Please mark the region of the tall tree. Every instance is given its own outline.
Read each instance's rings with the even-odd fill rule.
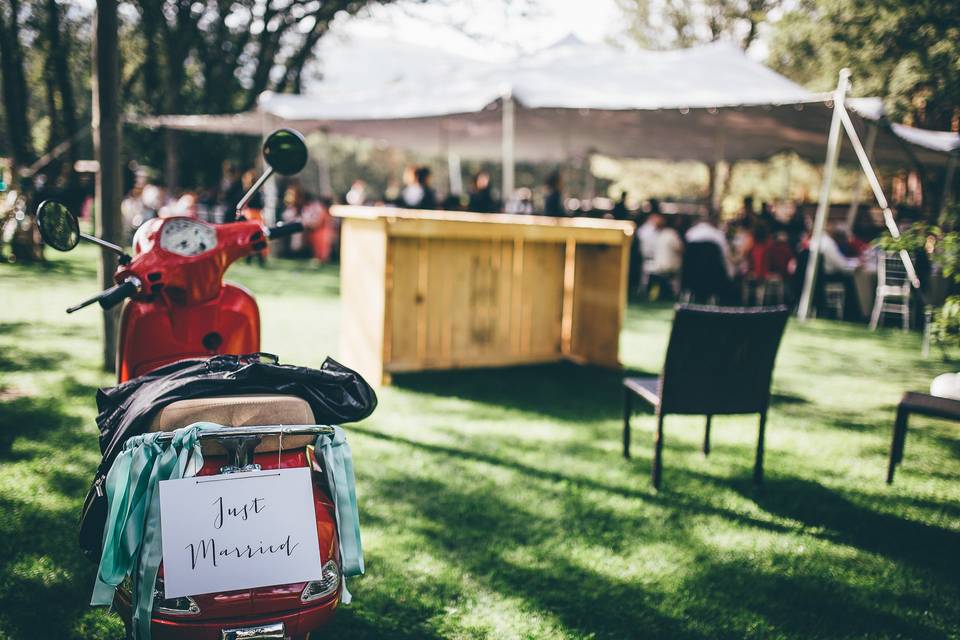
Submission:
[[[21,7],[19,0],[8,0],[4,3],[0,3],[0,77],[6,119],[9,149],[15,166],[23,166],[29,164],[34,158],[31,130],[28,117],[28,96],[26,80],[24,51],[20,33]]]

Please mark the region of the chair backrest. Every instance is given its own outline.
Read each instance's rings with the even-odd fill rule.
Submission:
[[[878,286],[888,288],[905,289],[909,289],[910,283],[908,273],[898,252],[890,251],[882,251],[878,253]]]
[[[688,243],[684,250],[683,263],[681,277],[681,286],[683,290],[688,291],[697,299],[704,299],[714,296],[719,298],[724,291],[727,284],[728,277],[722,252],[717,243],[702,241]]]
[[[789,313],[787,306],[744,308],[679,305],[676,310],[662,376],[661,413],[720,414],[751,413],[765,411],[769,405],[771,380],[776,356]]]

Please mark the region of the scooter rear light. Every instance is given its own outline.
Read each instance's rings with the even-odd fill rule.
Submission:
[[[154,594],[154,613],[170,616],[192,616],[200,614],[200,608],[194,599],[188,596],[183,596],[175,598],[165,598],[163,578],[158,576],[156,583]]]
[[[334,560],[330,560],[322,567],[322,579],[308,582],[301,594],[301,601],[305,603],[314,601],[328,596],[332,594],[338,589],[340,582],[340,574],[339,567]]]

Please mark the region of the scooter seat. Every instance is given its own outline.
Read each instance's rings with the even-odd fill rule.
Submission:
[[[240,395],[236,396],[219,396],[181,400],[170,404],[160,410],[151,423],[149,431],[171,431],[198,422],[210,422],[230,427],[261,425],[299,425],[314,424],[314,414],[309,404],[301,397],[290,395]],[[291,436],[283,438],[283,450],[302,448],[313,442],[315,438],[311,436]],[[278,451],[281,443],[279,437],[264,437],[256,452]],[[212,442],[205,442],[203,447],[204,453],[215,454],[223,453],[223,449]]]

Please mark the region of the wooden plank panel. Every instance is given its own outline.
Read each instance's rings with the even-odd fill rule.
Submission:
[[[385,312],[387,243],[384,223],[380,220],[346,219],[342,227],[341,274],[341,290],[342,310],[340,358],[344,364],[358,371],[374,386],[384,382],[383,360]]]
[[[571,356],[582,361],[608,366],[619,366],[619,338],[622,320],[623,307],[622,248],[603,245],[586,245],[577,243],[575,254]]]
[[[389,347],[386,351],[387,361],[416,359],[418,355],[419,322],[422,303],[419,290],[420,266],[420,243],[417,239],[401,238],[390,238],[391,264],[388,268],[388,276],[391,281],[389,331]]]
[[[521,353],[539,357],[548,354],[560,355],[564,285],[565,243],[554,243],[530,242],[524,244],[524,267],[522,276],[523,302],[521,337]]]

